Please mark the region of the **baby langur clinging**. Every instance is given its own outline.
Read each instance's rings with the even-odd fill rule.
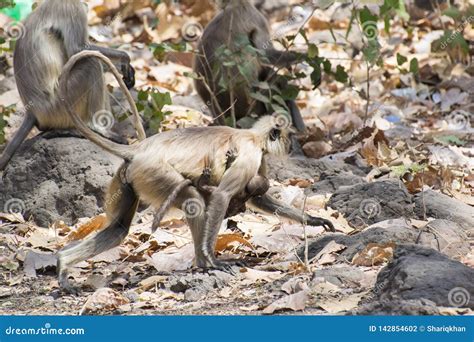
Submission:
[[[161,133],[129,146],[115,143],[92,131],[73,110],[66,101],[66,106],[76,127],[84,136],[111,153],[124,159],[124,164],[114,178],[108,192],[106,201],[107,227],[92,237],[59,252],[58,265],[59,279],[61,287],[70,290],[67,274],[67,268],[75,263],[85,260],[120,244],[127,235],[139,198],[158,209],[171,195],[173,206],[179,208],[192,208],[187,216],[193,239],[197,266],[201,268],[211,268],[228,269],[228,264],[217,260],[214,253],[214,247],[219,229],[233,198],[237,198],[256,188],[253,182],[265,183],[266,178],[265,155],[272,154],[281,155],[287,153],[289,146],[289,127],[275,125],[278,120],[271,116],[262,117],[252,129],[241,130],[228,127],[205,127],[181,129]],[[329,230],[335,229],[328,220],[301,214],[298,210],[283,205],[262,192],[262,196],[254,197],[261,206],[289,217],[311,225],[322,225]],[[66,81],[70,71],[81,58],[89,58],[90,52],[82,52],[68,62],[60,79],[60,90],[64,95],[71,91]],[[208,194],[203,194],[194,184],[198,184],[205,168],[210,169],[210,177],[204,182],[212,187]],[[232,151],[232,157],[229,161],[229,151]]]
[[[24,120],[21,126],[5,149],[0,159],[0,170],[4,169],[15,152],[35,125],[42,131],[75,128],[58,96],[58,81],[64,65],[73,55],[83,50],[92,50],[99,51],[120,66],[127,87],[131,88],[134,84],[134,71],[130,64],[130,59],[126,52],[97,46],[89,44],[87,22],[87,8],[81,0],[44,0],[28,17],[24,23],[23,36],[17,41],[13,57],[16,82],[26,113]],[[70,73],[68,81],[71,92],[67,94],[68,102],[72,104],[75,112],[88,123],[92,115],[102,110],[109,110],[110,106],[103,74],[103,70],[100,60],[89,58],[80,61]],[[143,127],[136,116],[135,123],[140,140],[145,138]]]
[[[299,57],[297,53],[286,51],[280,51],[274,48],[268,22],[266,18],[257,10],[249,0],[222,0],[223,10],[207,25],[200,40],[194,62],[194,70],[198,77],[195,81],[196,90],[205,103],[210,104],[212,114],[219,124],[225,124],[223,115],[220,113],[227,112],[234,105],[236,120],[253,113],[260,115],[270,114],[263,102],[257,101],[251,97],[252,86],[259,82],[273,83],[283,91],[287,83],[276,75],[273,67],[288,67],[296,62]],[[254,54],[250,54],[242,59],[242,63],[236,66],[224,67],[219,59],[218,52],[223,45],[232,51],[241,49],[238,45],[245,37],[254,48],[264,52],[264,56],[259,57]],[[306,128],[298,108],[294,100],[285,100],[290,113],[293,125],[301,132]],[[221,78],[226,79],[227,87],[221,87]],[[239,68],[246,70],[244,77]]]

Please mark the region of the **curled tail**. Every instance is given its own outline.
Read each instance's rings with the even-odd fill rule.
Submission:
[[[86,260],[121,244],[128,234],[130,226],[138,205],[139,199],[131,184],[127,183],[122,183],[120,179],[120,172],[117,173],[112,182],[107,202],[107,209],[108,223],[107,227],[93,236],[88,238],[74,245],[67,246],[58,252],[58,269],[59,281],[62,288],[70,288],[67,276],[67,268],[79,262]]]
[[[107,151],[126,160],[131,160],[133,157],[133,152],[136,146],[130,145],[123,145],[115,143],[101,136],[88,127],[76,113],[72,108],[72,104],[65,100],[70,97],[64,96],[70,91],[74,91],[74,89],[68,89],[68,79],[71,71],[78,61],[85,58],[98,58],[108,66],[114,75],[126,96],[133,113],[135,127],[140,141],[146,138],[146,137],[135,102],[127,88],[118,71],[109,58],[99,52],[95,51],[84,50],[72,56],[65,65],[59,80],[59,89],[60,97],[64,102],[67,111],[78,130],[87,138]]]

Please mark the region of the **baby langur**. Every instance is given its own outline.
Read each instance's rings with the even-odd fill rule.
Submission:
[[[210,104],[212,113],[218,124],[225,125],[224,117],[220,115],[234,105],[237,120],[252,113],[259,115],[269,114],[263,102],[257,101],[251,97],[252,87],[256,83],[264,81],[271,83],[283,90],[287,85],[275,73],[274,68],[289,67],[297,61],[299,57],[297,53],[286,51],[280,51],[274,48],[268,22],[266,18],[259,12],[249,0],[222,0],[223,10],[207,25],[200,40],[194,62],[194,70],[198,77],[195,81],[196,90],[205,103]],[[252,53],[242,60],[242,65],[225,68],[219,60],[218,55],[219,49],[224,46],[232,51],[239,50],[238,43],[245,37],[254,48],[264,52],[264,56],[260,57]],[[305,125],[295,101],[287,99],[286,104],[290,112],[293,125],[300,131],[305,130]],[[220,83],[222,77],[227,78],[227,86],[224,90]],[[246,71],[245,76],[240,73],[238,67],[243,67]]]
[[[17,87],[26,111],[23,123],[3,152],[0,158],[0,170],[4,169],[13,155],[35,125],[42,131],[72,129],[74,125],[58,96],[58,81],[64,65],[73,55],[83,50],[92,50],[99,51],[120,66],[125,83],[129,89],[135,84],[134,71],[130,64],[130,59],[126,52],[92,45],[88,41],[87,12],[85,4],[79,0],[45,0],[25,19],[23,35],[16,43],[13,60]],[[100,60],[89,58],[78,63],[69,75],[68,82],[71,92],[67,94],[69,103],[73,106],[75,112],[88,123],[92,115],[102,110],[110,110],[110,106],[106,86],[103,75],[103,69]],[[139,139],[145,139],[145,134],[143,128],[137,117],[134,117]]]
[[[199,192],[204,198],[207,204],[213,192],[217,190],[216,186],[211,185],[211,181],[212,169],[206,164],[201,175],[194,184],[191,180],[187,179],[177,186],[170,195],[163,203],[157,212],[156,212],[152,226],[152,232],[155,232],[164,216],[171,207],[179,194],[186,186],[194,185]],[[269,182],[267,178],[258,174],[251,179],[245,188],[244,192],[232,198],[227,209],[225,217],[229,217],[234,216],[246,210],[245,203],[253,197],[265,195],[269,188]]]
[[[249,185],[258,176],[266,177],[264,155],[271,154],[282,155],[288,152],[289,144],[289,128],[275,126],[276,118],[268,116],[263,117],[250,129],[243,130],[220,126],[179,129],[158,134],[132,145],[120,145],[101,136],[89,128],[66,101],[65,106],[78,130],[90,140],[111,153],[124,159],[124,163],[113,179],[107,195],[106,203],[107,225],[105,229],[73,246],[67,247],[58,253],[58,265],[59,281],[62,288],[71,290],[67,275],[67,268],[75,263],[85,260],[120,244],[128,233],[139,199],[158,208],[178,189],[172,205],[178,208],[190,208],[187,217],[194,243],[196,266],[200,268],[214,268],[228,270],[229,264],[216,260],[214,248],[218,232],[232,199],[246,192]],[[334,229],[330,221],[324,219],[301,214],[298,210],[281,205],[266,194],[258,197],[267,207],[289,217],[304,221],[311,225],[321,225],[330,230]],[[90,52],[83,52],[70,59],[64,68],[59,85],[61,94],[67,94],[70,90],[67,81],[69,73],[81,58],[90,58]],[[179,188],[187,179],[194,184],[201,176],[205,167],[210,167],[209,185],[215,186],[207,199],[196,187],[190,184]],[[229,163],[229,150],[233,155]]]

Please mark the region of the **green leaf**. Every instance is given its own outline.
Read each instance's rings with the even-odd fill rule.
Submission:
[[[336,69],[335,76],[336,81],[343,83],[346,83],[348,79],[348,75],[344,68],[340,65],[337,65]]]
[[[315,44],[311,43],[308,46],[308,57],[310,58],[314,58],[318,56],[319,55],[319,51],[317,46]]]
[[[416,58],[413,58],[410,62],[410,66],[409,71],[416,74],[419,70],[419,66],[418,61]]]
[[[288,110],[278,105],[274,104],[272,106],[273,111],[278,114],[282,114],[287,115],[289,114]]]
[[[368,44],[369,45],[362,49],[362,50],[364,57],[366,61],[373,65],[374,64],[376,63],[380,53],[380,47],[377,41],[375,40],[369,40]]]
[[[408,60],[407,57],[404,56],[399,53],[398,52],[396,56],[397,62],[397,64],[400,66],[404,64]]]
[[[148,92],[143,90],[140,90],[138,93],[138,100],[142,101],[146,101],[148,98]]]
[[[364,26],[369,23],[372,24],[377,22],[379,20],[378,19],[377,15],[372,14],[372,12],[366,7],[365,7],[359,12],[359,16],[362,26]]]
[[[320,65],[318,64],[314,65],[313,66],[313,71],[310,76],[313,85],[313,89],[316,89],[321,83],[322,76],[321,69]]]
[[[269,90],[270,88],[270,84],[267,82],[258,82],[257,87],[263,90]]]
[[[281,96],[286,100],[294,100],[296,99],[298,95],[300,90],[297,86],[293,85],[289,85],[282,89]]]
[[[250,93],[250,96],[258,101],[269,104],[270,103],[271,103],[270,99],[266,96],[260,93],[255,92],[251,92],[253,93]]]
[[[332,67],[331,62],[327,59],[325,59],[322,63],[324,71],[327,73],[331,73]]]
[[[150,94],[150,96],[155,106],[161,111],[162,108],[166,105],[171,105],[172,103],[171,96],[169,92],[163,93],[157,91]]]
[[[196,80],[200,78],[198,74],[194,72],[185,72],[182,74],[186,77],[190,77],[188,78],[194,79]]]
[[[454,20],[458,20],[461,19],[462,15],[461,11],[458,8],[454,7],[451,6],[442,12],[442,14],[450,17],[454,19]]]
[[[273,95],[272,98],[272,100],[276,101],[279,104],[286,108],[288,108],[284,99],[279,95]]]
[[[461,140],[459,137],[453,135],[449,135],[447,136],[440,136],[435,138],[434,140],[441,143],[445,145],[451,145],[462,146],[466,144],[466,141]]]

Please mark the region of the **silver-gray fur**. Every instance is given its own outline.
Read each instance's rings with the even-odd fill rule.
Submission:
[[[16,43],[13,60],[16,81],[19,93],[25,108],[26,113],[24,122],[5,149],[0,159],[0,170],[4,169],[15,152],[35,125],[41,130],[68,129],[74,128],[74,125],[58,96],[58,81],[64,65],[75,54],[86,49],[99,51],[119,64],[128,85],[132,86],[134,82],[133,69],[130,65],[130,59],[126,52],[91,45],[88,38],[87,11],[83,3],[79,0],[45,0],[30,14],[24,22],[24,32]],[[86,59],[78,63],[69,75],[68,87],[75,90],[69,93],[69,101],[82,120],[89,122],[93,114],[103,110],[109,111],[110,107],[103,74],[103,68],[100,60]]]
[[[250,96],[252,86],[259,81],[275,82],[276,77],[272,68],[265,65],[265,63],[278,67],[288,67],[298,59],[298,54],[287,51],[280,51],[274,48],[268,22],[266,18],[247,0],[228,0],[223,2],[224,9],[208,24],[204,31],[198,46],[198,52],[195,56],[194,65],[194,70],[198,77],[195,81],[196,90],[206,104],[210,105],[211,112],[216,120],[221,125],[225,124],[222,112],[227,111],[233,105],[237,120],[251,113],[259,115],[268,115],[265,105],[261,102],[257,101]],[[220,67],[221,63],[216,56],[216,52],[222,45],[233,51],[237,49],[236,42],[240,36],[247,37],[254,48],[265,52],[266,60],[251,54],[242,61],[250,71],[246,73],[246,78],[242,75],[236,66],[224,69]],[[301,131],[306,129],[298,108],[294,101],[287,101],[293,123],[296,128]],[[224,91],[218,83],[224,70],[229,70],[228,89]]]

